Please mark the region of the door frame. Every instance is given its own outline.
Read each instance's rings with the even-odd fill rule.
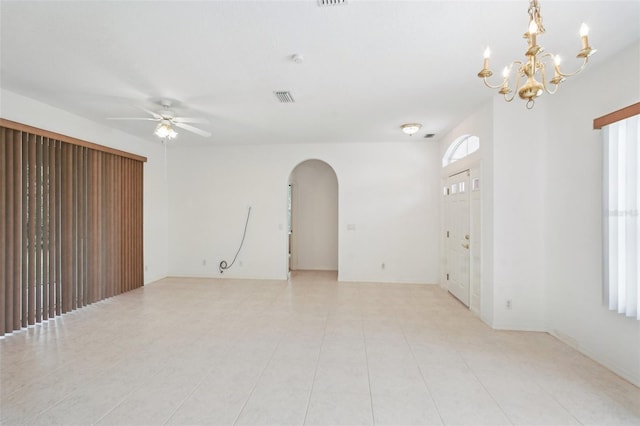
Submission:
[[[309,158],[296,162],[294,166],[290,169],[287,181],[287,192],[291,187],[291,233],[287,228],[287,242],[286,246],[287,266],[287,276],[290,276],[291,272],[298,270],[298,244],[295,233],[295,220],[294,211],[298,209],[298,194],[296,190],[299,183],[294,178],[294,173],[297,168],[307,162],[312,161],[317,161],[325,164],[333,173],[335,177],[337,193],[336,194],[337,211],[336,224],[336,230],[335,228],[337,242],[336,251],[336,264],[338,275],[340,267],[340,181],[336,169],[328,161],[317,158]],[[287,194],[287,199],[290,197]]]
[[[471,175],[470,170],[466,169],[448,176],[446,181],[445,202],[445,210],[446,214],[445,221],[445,257],[447,290],[469,308],[471,301],[471,240]],[[454,215],[451,209],[454,197],[456,197],[456,203],[464,203],[463,210],[456,210]],[[458,283],[463,288],[463,292],[459,292]]]
[[[442,168],[441,177],[441,188],[446,188],[449,177],[470,170],[470,230],[469,234],[471,243],[470,248],[470,297],[469,310],[482,317],[482,300],[485,296],[482,291],[482,231],[482,173],[481,162],[478,156],[473,154],[468,157]],[[448,289],[448,284],[446,278],[446,254],[447,245],[446,237],[447,225],[446,198],[443,193],[441,208],[441,263],[440,286],[444,289]]]

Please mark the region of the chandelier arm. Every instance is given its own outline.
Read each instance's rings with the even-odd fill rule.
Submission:
[[[571,73],[564,73],[560,71],[558,66],[557,72],[560,76],[564,77],[568,77],[576,75],[583,71],[586,66],[588,62],[589,57],[585,57],[583,62],[581,66],[575,71]]]
[[[497,89],[502,87],[502,84],[496,85],[495,86],[490,84],[487,80],[488,77],[483,77],[483,81],[486,87],[493,89]]]
[[[508,102],[512,102],[514,100],[516,92],[511,92],[514,94],[510,97],[506,94],[503,95],[505,101]]]
[[[554,60],[556,55],[553,54],[549,52],[546,52],[540,55],[540,62],[542,62],[542,59],[544,58],[548,58],[551,60],[552,64]]]
[[[504,96],[505,101],[509,102],[513,101],[514,98],[515,100],[516,94],[517,94],[520,87],[520,80],[522,76],[522,74],[519,69],[516,75],[515,87],[510,98],[508,97],[508,93],[505,93]],[[520,61],[515,61],[510,65],[510,69],[514,64],[519,63],[522,67],[522,62]]]
[[[554,89],[549,89],[548,85],[547,87],[546,68],[543,62],[541,61],[539,62],[542,64],[541,71],[542,83],[544,91],[552,95],[556,93],[559,87],[559,84],[556,84]],[[549,55],[552,56],[554,55]]]

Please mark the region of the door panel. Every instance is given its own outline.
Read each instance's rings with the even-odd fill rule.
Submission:
[[[450,177],[447,182],[448,186],[448,193],[446,197],[447,227],[447,236],[446,240],[447,254],[446,262],[448,278],[447,285],[449,291],[465,305],[469,307],[470,293],[470,249],[471,245],[470,236],[470,193],[469,170]]]

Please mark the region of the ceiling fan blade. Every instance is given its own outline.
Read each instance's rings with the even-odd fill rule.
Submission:
[[[190,125],[178,122],[174,122],[175,126],[186,130],[197,134],[204,137],[210,137],[211,133],[208,132],[197,128]]]
[[[163,117],[159,114],[147,109],[146,109],[142,107],[137,107],[141,110],[147,113],[153,117],[154,119],[161,120]]]
[[[161,119],[152,118],[148,117],[122,117],[108,117],[105,119],[112,120],[135,120],[154,121],[160,121]]]
[[[175,123],[192,123],[209,124],[209,120],[208,120],[204,118],[182,117],[175,117],[171,120]]]

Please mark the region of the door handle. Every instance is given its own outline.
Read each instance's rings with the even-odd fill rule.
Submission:
[[[470,238],[469,234],[465,235],[465,240],[469,240]]]
[[[469,249],[470,245],[469,247],[469,244],[462,244],[462,247],[466,249]]]

